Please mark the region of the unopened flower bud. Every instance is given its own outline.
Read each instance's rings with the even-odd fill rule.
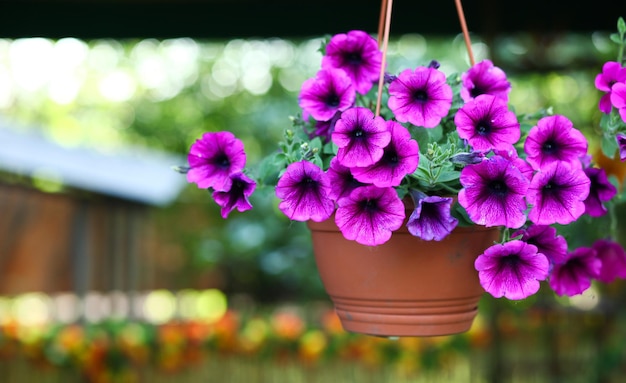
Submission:
[[[431,61],[428,66],[428,68],[432,68],[437,69],[440,67],[440,63],[436,60],[431,60]]]
[[[470,164],[476,164],[482,162],[485,156],[484,153],[476,151],[465,153],[467,152],[458,153],[450,157],[450,161],[457,164],[467,165]]]

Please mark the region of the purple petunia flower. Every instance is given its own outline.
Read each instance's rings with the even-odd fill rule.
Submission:
[[[227,191],[215,191],[212,195],[213,198],[218,205],[222,207],[221,212],[222,218],[226,219],[231,211],[237,208],[238,211],[242,212],[252,209],[249,199],[256,187],[256,183],[251,179],[242,173],[238,173],[231,175],[231,188]]]
[[[322,121],[326,121],[331,119],[338,112],[344,111],[352,106],[355,100],[356,94],[355,90],[348,75],[344,71],[337,69],[323,69],[317,72],[316,76],[303,82],[298,99],[299,104],[303,111],[303,116],[306,120],[310,114],[315,120]]]
[[[520,228],[526,221],[525,211],[527,207],[524,198],[529,186],[529,181],[512,162],[501,156],[496,155],[474,165],[468,165],[460,172],[460,181],[463,188],[458,193],[458,202],[467,212],[471,220],[477,224],[487,226],[494,226],[501,225],[511,228]]]
[[[208,132],[203,134],[201,138],[195,141],[191,146],[188,156],[188,161],[190,168],[187,173],[187,178],[188,182],[196,183],[199,188],[205,189],[212,188],[218,191],[230,190],[232,181],[231,175],[241,172],[245,166],[246,162],[246,157],[243,142],[237,138],[233,133],[226,131],[219,132]]]
[[[564,262],[568,251],[568,245],[565,239],[562,235],[558,235],[556,228],[546,225],[540,225],[532,224],[528,227],[514,232],[511,237],[523,236],[519,239],[537,247],[537,251],[547,256],[551,264]]]
[[[378,79],[382,62],[382,53],[378,48],[378,42],[366,32],[358,30],[353,30],[343,34],[336,34],[331,38],[326,46],[326,50],[325,55],[322,59],[322,69],[335,68],[342,69],[348,76],[351,80],[357,92],[361,94],[366,94]]]
[[[352,191],[358,187],[367,185],[355,179],[350,169],[340,164],[337,157],[332,157],[327,174],[328,175],[331,187],[329,195],[330,198],[336,201],[349,195]]]
[[[336,123],[341,117],[342,113],[338,111],[330,120],[324,121],[315,121],[314,131],[308,134],[309,138],[312,139],[316,137],[320,137],[323,143],[327,143],[330,142],[332,133],[334,129]]]
[[[626,134],[621,133],[617,133],[615,137],[619,150],[620,160],[622,161],[626,161]]]
[[[406,69],[390,84],[388,90],[389,96],[388,105],[399,122],[409,122],[414,125],[428,128],[432,128],[438,125],[442,118],[446,116],[451,106],[453,94],[451,87],[447,83],[444,73],[435,68],[425,67],[419,67],[414,70]]]
[[[362,167],[371,165],[380,160],[384,153],[384,149],[389,143],[391,139],[391,134],[386,127],[385,120],[379,116],[375,117],[373,112],[369,109],[364,107],[355,107],[345,111],[335,125],[335,129],[331,136],[333,141],[338,147],[337,157],[342,165],[349,167],[353,167],[358,166]]]
[[[327,196],[330,192],[330,186],[328,176],[318,166],[308,161],[303,160],[291,164],[286,168],[285,172],[278,181],[275,191],[276,196],[280,199],[279,208],[290,220],[303,221],[312,220],[318,222],[323,221],[330,217],[333,212],[335,207],[334,202]]]
[[[549,285],[555,292],[558,296],[573,296],[582,293],[591,286],[591,280],[598,277],[601,267],[601,260],[597,257],[596,250],[588,247],[581,247],[569,252],[564,263],[555,264],[549,280]]]
[[[453,199],[449,197],[430,196],[412,189],[411,194],[416,207],[408,219],[407,226],[408,231],[413,235],[427,241],[433,240],[440,241],[447,237],[458,224],[458,220],[451,216],[451,207]]]
[[[401,227],[405,218],[405,207],[393,187],[381,188],[369,185],[357,188],[347,197],[339,200],[335,218],[335,222],[346,239],[353,240],[363,245],[374,246],[382,244],[389,240],[393,232]]]
[[[617,242],[607,239],[598,239],[592,245],[592,247],[596,252],[597,257],[601,260],[601,268],[596,278],[603,283],[611,283],[617,278],[623,279],[626,278],[626,253],[623,247]]]
[[[506,75],[503,70],[494,65],[490,60],[484,60],[477,63],[461,75],[461,97],[463,101],[467,102],[483,94],[489,94],[497,97],[507,102],[509,99],[509,93],[511,90],[511,83],[507,80]]]
[[[501,69],[493,65],[492,61],[488,60],[483,60],[470,68],[461,76],[462,84],[460,94],[462,99],[467,102],[481,95],[486,94],[495,96],[507,102],[509,93],[511,89],[511,85],[506,76],[505,72]]]
[[[524,144],[524,150],[527,155],[526,161],[536,170],[540,169],[551,163],[558,161],[571,163],[571,165],[581,167],[580,157],[586,155],[588,146],[587,140],[583,134],[578,130],[574,128],[572,122],[564,116],[560,115],[554,115],[541,118],[533,128],[529,131],[528,136]]]
[[[476,150],[483,151],[487,151],[491,149],[508,151],[513,150],[513,145],[520,139],[520,125],[514,112],[510,111],[506,101],[492,95],[484,94],[478,96],[461,107],[455,116],[454,120],[460,138],[468,140],[468,143]]]
[[[547,278],[549,270],[549,261],[545,255],[537,251],[537,247],[519,240],[514,240],[501,244],[496,244],[488,248],[475,261],[475,267],[478,272],[480,282],[485,291],[497,298],[503,297],[513,300],[521,300],[536,293],[539,289],[541,281]]]
[[[517,167],[524,176],[530,181],[534,175],[535,171],[530,164],[523,159],[524,158],[519,157],[517,151],[514,149],[507,151],[499,150],[495,150],[494,153],[503,157],[511,162],[513,166]]]
[[[613,85],[610,97],[611,105],[616,108],[618,111],[622,120],[622,121],[626,122],[626,82],[621,83],[617,83]]]
[[[611,61],[603,63],[602,72],[597,75],[594,82],[597,89],[604,92],[604,94],[601,98],[598,105],[600,111],[606,114],[610,113],[612,108],[611,101],[611,96],[612,88],[615,83],[624,82],[626,81],[626,67],[623,67],[619,62]]]
[[[609,182],[605,170],[601,168],[589,167],[584,169],[585,173],[590,180],[590,188],[588,197],[584,200],[585,208],[585,213],[593,217],[599,217],[606,214],[607,210],[603,203],[612,199],[617,194],[617,190],[615,186]]]
[[[581,168],[573,167],[565,162],[553,162],[535,174],[528,190],[527,200],[531,207],[528,216],[529,220],[536,224],[543,225],[550,225],[556,223],[565,225],[575,221],[585,212],[584,200],[589,196],[590,180]]]
[[[386,122],[387,129],[391,134],[391,140],[388,145],[384,148],[384,153],[380,159],[375,163],[366,167],[352,167],[352,173],[356,179],[364,183],[371,183],[379,187],[398,186],[406,175],[414,172],[418,165],[419,157],[419,147],[417,141],[411,138],[409,130],[396,121],[391,120]]]

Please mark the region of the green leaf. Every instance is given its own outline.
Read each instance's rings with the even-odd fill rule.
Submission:
[[[309,143],[309,149],[312,150],[317,150],[319,153],[322,149],[323,144],[322,142],[320,138],[321,137],[314,137]]]
[[[461,226],[472,226],[476,224],[470,219],[470,218],[466,210],[459,203],[455,201],[452,207],[451,211],[451,215],[456,218],[459,222],[458,225]]]
[[[601,144],[601,148],[604,155],[610,158],[613,158],[615,154],[618,149],[618,146],[616,141],[615,138],[610,136],[604,135],[602,138]]]
[[[322,149],[322,153],[327,154],[337,155],[338,147],[332,142],[328,142],[330,143],[325,144],[323,148]]]
[[[626,35],[626,23],[623,17],[619,17],[617,25],[618,32],[619,32],[621,36],[622,36]]]
[[[279,176],[282,171],[286,166],[287,162],[287,156],[283,153],[278,153],[278,154],[264,158],[256,167],[256,177],[259,182],[266,185],[275,184],[277,181]]]
[[[413,138],[417,141],[421,151],[422,150],[425,149],[430,142],[430,136],[427,128],[419,127],[412,126],[410,130],[412,134],[412,138]]]
[[[459,179],[460,175],[460,172],[456,171],[445,171],[441,173],[437,179],[438,184],[439,183],[443,183],[453,181]]]
[[[623,43],[621,37],[616,33],[611,33],[609,37],[611,41],[615,42],[616,43],[621,45]]]

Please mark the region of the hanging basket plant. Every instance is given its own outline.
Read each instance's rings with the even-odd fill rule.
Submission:
[[[520,300],[537,293],[543,281],[559,296],[581,295],[595,279],[604,282],[626,277],[626,255],[614,232],[584,247],[570,248],[560,230],[584,217],[601,217],[622,199],[602,168],[592,162],[587,138],[567,117],[547,107],[531,114],[517,114],[508,97],[513,88],[504,71],[488,59],[475,62],[460,1],[455,2],[467,48],[469,65],[463,73],[443,73],[436,58],[393,73],[387,72],[387,55],[393,0],[383,0],[377,40],[365,31],[354,30],[332,36],[322,45],[320,71],[303,83],[298,98],[300,112],[292,117],[277,151],[255,167],[247,166],[243,143],[229,131],[206,132],[190,147],[188,166],[178,169],[202,189],[208,189],[226,219],[233,210],[245,211],[252,208],[249,198],[257,186],[274,186],[279,208],[290,220],[309,223],[319,273],[346,330],[384,336],[419,336],[452,334],[468,330],[476,313],[478,302],[484,291],[496,298]],[[626,159],[626,70],[623,65],[626,28],[621,18],[613,40],[619,45],[618,61],[606,65],[596,82],[605,94],[599,106],[606,116],[601,123],[607,157],[618,152]],[[454,281],[466,283],[460,292],[451,292]]]

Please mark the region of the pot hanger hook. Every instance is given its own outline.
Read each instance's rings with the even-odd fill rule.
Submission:
[[[382,51],[382,58],[379,78],[377,99],[375,116],[379,117],[382,97],[382,90],[384,83],[384,75],[386,64],[387,51],[390,29],[393,0],[381,0],[381,6],[379,18],[378,35],[378,43],[379,47]],[[455,0],[456,8],[469,57],[470,65],[475,66],[475,61],[472,49],[470,37],[465,18],[461,0]]]

